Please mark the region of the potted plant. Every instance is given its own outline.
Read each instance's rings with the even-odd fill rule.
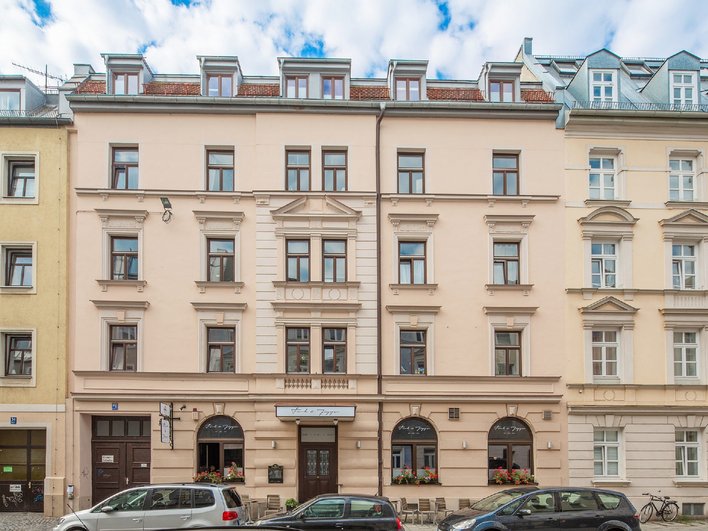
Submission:
[[[526,485],[535,483],[535,476],[527,469],[514,469],[510,471],[501,467],[498,467],[493,474],[492,481],[497,484],[503,484]]]
[[[202,482],[219,484],[223,482],[223,478],[221,473],[217,471],[203,471],[197,473],[193,478],[193,482]]]
[[[231,466],[226,468],[223,478],[224,482],[231,482],[244,483],[244,478],[243,469],[238,467],[234,464]]]
[[[285,502],[285,506],[287,511],[291,511],[296,508],[299,504],[298,505],[298,501],[293,498],[288,498]]]

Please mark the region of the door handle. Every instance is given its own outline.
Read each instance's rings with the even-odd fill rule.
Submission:
[[[129,483],[129,478],[127,477],[126,476],[125,481],[126,487]]]
[[[142,520],[142,518],[133,518],[132,521],[137,522],[141,522]]]
[[[192,515],[183,515],[185,516],[181,516],[181,519],[186,521],[187,520],[192,517],[190,516]]]

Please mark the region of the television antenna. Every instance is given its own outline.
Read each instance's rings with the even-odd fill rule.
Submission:
[[[52,79],[63,83],[65,80],[61,77],[49,74],[47,70],[47,66],[45,63],[45,68],[43,72],[37,69],[32,68],[27,66],[12,62],[12,65],[23,69],[36,74],[44,76],[45,84],[45,93],[48,88],[48,79]]]

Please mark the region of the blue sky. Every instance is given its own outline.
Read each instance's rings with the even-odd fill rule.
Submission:
[[[390,58],[428,59],[430,77],[476,80],[484,60],[512,61],[525,37],[533,37],[536,54],[584,55],[606,46],[620,55],[665,57],[683,49],[708,58],[708,0],[373,0],[0,0],[0,74],[26,73],[11,64],[18,63],[66,77],[70,77],[74,63],[89,63],[98,71],[104,71],[101,52],[144,53],[153,70],[163,73],[198,72],[197,55],[237,55],[246,75],[276,75],[278,56],[336,57],[351,58],[354,76],[383,76]]]

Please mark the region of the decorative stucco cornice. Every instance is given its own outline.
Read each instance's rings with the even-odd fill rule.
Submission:
[[[578,308],[581,314],[605,314],[609,313],[614,314],[622,313],[627,314],[635,314],[638,310],[638,309],[612,296],[607,296],[602,299],[582,308]]]
[[[402,223],[415,223],[424,224],[429,227],[433,227],[437,221],[439,216],[438,214],[423,214],[393,213],[389,213],[388,216],[389,220],[393,225],[394,227],[398,227]]]
[[[90,300],[97,308],[104,309],[147,309],[151,304],[147,301],[129,301],[107,300]]]
[[[149,213],[147,210],[130,210],[108,209],[95,209],[95,211],[98,215],[104,225],[112,218],[131,218],[135,220],[138,225],[142,225],[145,219],[148,217]]]
[[[386,309],[389,313],[396,314],[396,313],[401,314],[405,313],[410,314],[423,314],[438,313],[441,307],[442,306],[418,305],[387,305]]]
[[[236,229],[237,229],[245,217],[243,212],[225,211],[209,211],[193,210],[193,213],[198,222],[203,226],[208,220],[221,221],[231,221]]]
[[[191,302],[191,304],[196,311],[216,311],[220,312],[229,311],[243,312],[247,307],[247,303],[225,303],[203,302]]]
[[[524,307],[502,306],[497,307],[493,306],[486,306],[482,308],[486,315],[532,315],[537,311],[538,307]]]

